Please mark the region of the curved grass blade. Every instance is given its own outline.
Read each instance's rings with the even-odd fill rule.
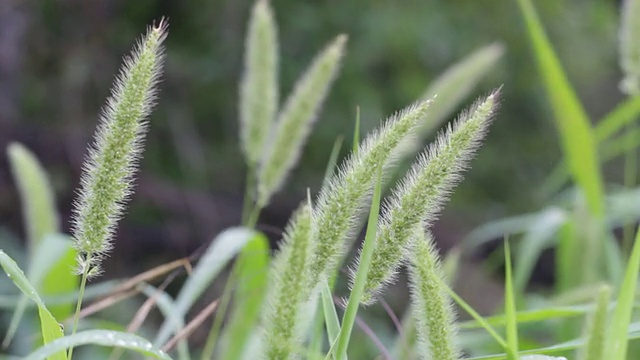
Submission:
[[[4,251],[0,250],[0,265],[13,282],[20,290],[37,304],[40,321],[42,338],[45,345],[50,343],[60,338],[64,335],[60,325],[46,307],[36,291],[22,271],[17,265]],[[55,351],[48,354],[52,360],[66,360],[67,358],[65,351]]]
[[[172,360],[167,354],[153,347],[151,343],[145,339],[136,335],[123,332],[104,330],[89,330],[57,339],[25,357],[24,360],[41,360],[49,357],[52,355],[73,347],[89,344],[111,347],[115,347],[129,349],[148,357],[165,360]]]
[[[45,236],[36,249],[30,262],[27,277],[31,284],[42,297],[70,292],[78,289],[78,277],[72,271],[75,265],[76,253],[71,240],[66,235],[58,234],[50,234]],[[3,342],[4,348],[9,345],[19,325],[25,310],[29,304],[29,299],[26,294],[22,294],[17,304]],[[73,303],[49,306],[49,310],[56,319],[64,319],[71,315],[73,308]]]
[[[347,355],[347,349],[351,338],[351,334],[359,306],[364,293],[367,278],[376,244],[376,235],[381,198],[382,174],[382,166],[379,164],[377,178],[374,189],[365,238],[360,257],[351,292],[343,317],[342,323],[335,353],[340,360],[346,359]]]
[[[558,208],[553,207],[542,212],[538,218],[532,223],[527,232],[520,241],[516,256],[516,264],[514,271],[513,285],[515,294],[523,294],[528,283],[536,263],[544,250],[550,243],[560,227],[564,224],[567,218],[565,211]]]
[[[174,313],[184,319],[187,312],[210,283],[233,257],[241,251],[244,247],[256,234],[255,232],[246,228],[231,228],[218,235],[212,242],[201,258],[190,277],[186,281],[176,299]],[[165,320],[154,341],[154,345],[164,344],[172,334],[172,324]]]
[[[506,326],[507,354],[507,360],[518,360],[518,336],[516,311],[515,296],[516,296],[514,287],[512,274],[511,253],[508,239],[505,239],[504,243],[505,261],[505,270],[506,274],[505,283],[505,298],[504,302]]]
[[[238,275],[236,279],[237,284],[234,299],[233,311],[222,335],[221,351],[218,357],[222,359],[240,359],[244,351],[252,329],[256,328],[259,312],[262,306],[267,288],[267,283],[269,271],[269,244],[265,236],[255,236],[244,248],[236,263]]]
[[[596,142],[591,127],[589,119],[576,94],[571,86],[555,52],[545,33],[539,18],[530,0],[517,0],[527,26],[527,31],[534,47],[534,51],[555,118],[565,156],[573,178],[577,184],[582,190],[587,201],[589,212],[597,218],[602,217],[604,213],[604,188],[599,166]]]
[[[331,292],[328,282],[324,279],[321,291],[322,306],[327,332],[327,336],[330,344],[334,344],[337,340],[341,330],[340,323]],[[338,356],[332,351],[332,356],[334,360],[337,360]]]
[[[638,274],[640,267],[640,231],[637,231],[635,242],[629,259],[624,277],[617,300],[617,304],[611,322],[611,326],[608,332],[607,343],[605,353],[610,360],[625,360],[627,355],[628,340],[627,337],[628,328],[631,321],[631,317],[636,293]]]

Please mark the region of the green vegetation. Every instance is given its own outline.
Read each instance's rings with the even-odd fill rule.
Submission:
[[[277,251],[271,255],[267,238],[255,227],[261,213],[283,187],[297,163],[347,53],[347,36],[339,35],[323,49],[300,78],[288,98],[279,107],[280,48],[274,12],[267,0],[256,0],[247,29],[244,68],[239,91],[240,147],[248,170],[242,223],[220,233],[198,254],[160,266],[127,280],[90,284],[103,273],[102,261],[114,249],[113,237],[130,198],[147,128],[153,129],[151,111],[157,100],[169,24],[163,19],[150,27],[125,60],[100,118],[93,144],[89,146],[73,215],[73,236],[62,235],[51,183],[45,170],[25,146],[13,142],[6,149],[22,204],[27,238],[26,275],[7,249],[0,249],[0,265],[20,294],[0,298],[1,307],[13,313],[2,345],[27,359],[48,359],[144,357],[162,359],[359,359],[360,339],[353,329],[363,326],[357,313],[381,299],[387,287],[396,283],[401,267],[407,265],[410,308],[402,320],[395,319],[399,334],[377,342],[384,358],[449,360],[470,359],[546,360],[564,358],[625,360],[640,357],[640,350],[633,341],[640,337],[636,288],[640,266],[640,231],[634,231],[640,211],[628,202],[640,202],[636,187],[637,167],[634,119],[640,115],[637,99],[640,79],[640,1],[625,0],[620,40],[621,90],[630,98],[593,126],[574,90],[530,0],[517,1],[551,108],[565,159],[542,188],[548,204],[536,213],[486,223],[468,235],[462,246],[463,254],[454,251],[441,260],[431,227],[492,127],[500,125],[501,86],[471,104],[423,149],[417,144],[447,119],[506,50],[499,44],[488,45],[451,67],[414,103],[393,114],[360,140],[360,110],[356,118],[352,149],[341,164],[336,164],[342,138],[336,140],[328,162],[325,179],[317,195],[310,192],[290,218]],[[457,294],[453,287],[461,256],[496,238],[504,238],[504,246],[486,261],[505,267],[503,305],[496,316],[483,316]],[[555,287],[545,294],[531,292],[527,285],[542,252],[548,248],[556,249]],[[92,317],[140,293],[147,296],[127,324]],[[625,155],[624,189],[608,190],[601,167],[614,155]],[[348,295],[339,299],[340,268],[350,262]],[[174,298],[166,288],[182,269],[189,274]],[[214,283],[225,283],[220,297],[212,300],[203,294]],[[156,306],[162,315],[160,324],[144,325]],[[349,256],[364,226],[366,236],[352,260]],[[201,344],[189,340],[198,329],[205,329],[206,341]],[[574,186],[556,199],[561,185],[569,179]],[[455,305],[474,320],[459,321]],[[612,230],[621,226],[625,228],[620,242]],[[26,340],[15,346],[19,334],[30,331]],[[407,171],[404,161],[416,159]],[[157,278],[165,280],[159,285],[150,285]],[[604,152],[622,142],[624,147]],[[625,127],[631,131],[616,137]]]

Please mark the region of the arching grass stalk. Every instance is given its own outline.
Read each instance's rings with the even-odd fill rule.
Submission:
[[[314,211],[318,232],[313,244],[311,270],[308,286],[312,288],[317,287],[323,277],[329,279],[335,272],[351,242],[372,195],[378,167],[382,167],[383,176],[403,152],[404,148],[415,131],[418,123],[425,118],[431,101],[424,101],[408,107],[392,116],[376,131],[368,136],[359,147],[358,152],[351,154],[338,171],[321,189]]]
[[[150,114],[157,95],[157,85],[160,79],[163,56],[162,43],[166,37],[168,23],[163,19],[156,25],[151,26],[146,34],[138,43],[129,57],[125,58],[121,69],[114,83],[112,92],[103,110],[95,137],[95,141],[85,162],[79,197],[75,204],[73,220],[73,235],[78,255],[78,271],[81,275],[80,289],[74,319],[72,333],[76,333],[85,287],[88,279],[100,274],[102,260],[112,248],[112,239],[117,223],[123,212],[125,203],[132,191],[133,178],[141,152],[147,126],[145,120]],[[71,346],[68,356],[70,360],[74,351]]]
[[[466,169],[470,160],[483,139],[494,116],[499,102],[499,90],[489,95],[486,99],[479,101],[466,111],[421,154],[404,179],[393,191],[391,198],[384,205],[385,212],[378,226],[376,250],[373,255],[372,266],[367,278],[363,303],[370,304],[374,302],[375,295],[387,284],[394,280],[398,269],[402,264],[406,251],[411,248],[411,242],[414,238],[415,226],[423,226],[428,227],[434,220],[448,195],[462,178],[461,172]],[[354,275],[359,263],[352,266],[351,276],[353,285]]]

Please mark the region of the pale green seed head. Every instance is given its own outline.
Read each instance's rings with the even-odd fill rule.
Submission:
[[[266,340],[264,353],[268,359],[287,359],[291,357],[293,350],[302,347],[302,337],[299,332],[301,326],[297,322],[302,305],[309,299],[306,282],[310,276],[308,267],[311,241],[315,234],[315,229],[310,202],[305,202],[293,215],[286,230],[280,250],[274,259],[270,273],[272,277],[270,283],[268,296],[266,300],[264,331]]]
[[[457,121],[444,132],[422,153],[404,178],[393,191],[391,198],[385,202],[383,215],[378,225],[376,245],[366,283],[363,303],[370,304],[374,302],[375,295],[387,284],[394,281],[398,268],[402,265],[406,249],[410,247],[415,226],[429,226],[435,219],[447,197],[462,178],[461,172],[467,168],[469,161],[481,143],[497,109],[499,93],[497,90],[482,101],[478,102],[460,116]],[[356,271],[351,270],[352,280]]]
[[[258,0],[254,5],[249,23],[247,37],[245,43],[244,71],[240,85],[240,116],[241,146],[248,164],[254,171],[257,167],[259,160],[262,156],[265,142],[269,135],[276,116],[279,98],[278,81],[278,50],[277,27],[272,10],[267,0]]]
[[[342,260],[352,242],[363,215],[370,201],[377,176],[377,170],[382,163],[383,176],[404,151],[404,147],[409,144],[419,122],[425,118],[431,101],[425,101],[410,106],[390,117],[379,129],[368,136],[359,147],[358,153],[351,154],[338,171],[321,189],[315,210],[315,216],[318,232],[312,253],[311,276],[309,286],[314,288],[323,277],[330,278]]]
[[[621,24],[619,34],[620,64],[623,74],[623,79],[620,84],[621,90],[628,95],[640,95],[640,1],[636,0],[624,0],[621,9]]]
[[[261,207],[266,206],[272,195],[282,187],[288,174],[297,162],[324,100],[338,72],[347,39],[346,35],[340,35],[319,54],[305,73],[297,83],[292,94],[287,100],[277,119],[275,127],[271,133],[271,138],[266,143],[259,166],[258,177],[258,203]]]
[[[416,324],[420,349],[421,359],[455,360],[462,359],[459,343],[457,337],[457,328],[455,322],[456,317],[451,299],[442,286],[444,280],[439,257],[433,243],[433,237],[429,234],[425,235],[420,226],[414,229],[414,238],[409,257],[409,274],[412,304],[411,308]]]
[[[162,19],[158,24],[150,27],[146,35],[138,43],[129,57],[125,57],[123,65],[114,83],[111,95],[103,109],[95,136],[95,141],[89,150],[81,180],[81,188],[75,206],[73,221],[73,234],[79,255],[79,270],[96,276],[99,272],[101,259],[112,248],[111,241],[117,222],[122,215],[125,203],[131,193],[134,173],[141,155],[146,125],[145,120],[149,115],[155,102],[163,58],[163,42],[166,37],[168,23]]]

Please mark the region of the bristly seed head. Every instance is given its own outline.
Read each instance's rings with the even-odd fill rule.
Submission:
[[[137,44],[129,57],[125,57],[123,65],[114,83],[111,95],[108,99],[101,115],[94,142],[84,163],[79,196],[76,202],[73,217],[73,234],[78,252],[78,270],[91,276],[99,275],[101,259],[112,249],[111,241],[118,221],[123,213],[125,203],[132,191],[134,174],[141,154],[144,137],[147,126],[145,120],[150,114],[157,96],[157,85],[160,79],[163,56],[162,42],[166,39],[168,23],[164,18],[149,28],[147,34]]]

